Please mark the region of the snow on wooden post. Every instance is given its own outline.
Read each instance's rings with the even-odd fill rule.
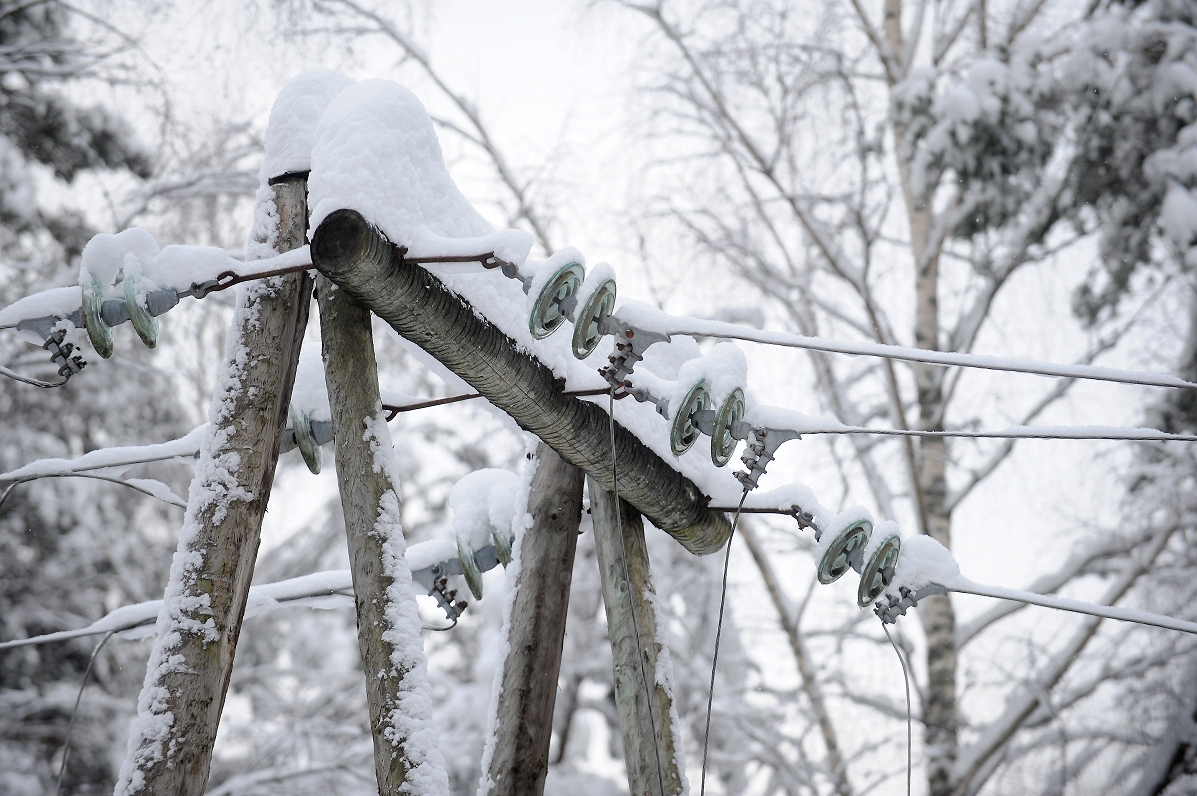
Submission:
[[[252,283],[241,290],[226,346],[224,362],[209,412],[210,427],[201,449],[189,495],[189,503],[158,622],[158,638],[151,655],[116,792],[117,796],[139,793],[179,796],[199,796],[205,792],[214,742],[224,702],[257,553],[263,516],[268,502],[310,302],[313,279],[308,272]],[[258,255],[287,251],[304,246],[307,222],[305,177],[288,175],[260,193],[255,222]]]
[[[509,610],[506,636],[508,651],[504,660],[489,758],[482,792],[491,796],[538,796],[543,792],[548,769],[554,707],[558,681],[582,501],[583,472],[567,462],[542,441],[536,451],[527,509],[533,520],[520,539],[514,598]]]
[[[369,310],[322,277],[317,288],[321,322],[323,355],[335,446],[335,462],[346,530],[355,595],[359,646],[364,666],[379,795],[396,796],[402,792],[431,796],[448,793],[448,783],[431,718],[432,702],[411,575],[404,555],[406,547],[399,521],[398,481],[389,434],[382,411]]]
[[[615,698],[624,748],[630,793],[638,795],[675,796],[686,791],[679,717],[673,704],[671,664],[657,622],[643,524],[640,513],[622,499],[622,471],[620,467],[621,493],[617,508],[615,496],[592,478],[587,480],[608,630],[612,649]],[[644,674],[652,687],[646,689]]]
[[[342,209],[328,214],[314,233],[312,245],[313,262],[320,271],[408,339],[423,348],[494,404],[607,489],[612,488],[610,463],[612,459],[608,414],[596,405],[563,395],[550,369],[520,349],[494,325],[480,317],[465,300],[449,291],[437,278],[419,266],[405,262],[390,243],[356,211]],[[721,548],[731,534],[727,516],[707,509],[702,491],[621,426],[615,426],[615,451],[620,463],[620,495],[694,554],[708,554]]]

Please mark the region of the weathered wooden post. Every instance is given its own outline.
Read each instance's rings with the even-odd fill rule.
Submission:
[[[323,356],[335,445],[335,459],[354,587],[359,645],[364,667],[374,749],[376,776],[381,796],[397,796],[401,793],[448,792],[448,785],[431,718],[432,703],[410,571],[403,557],[405,544],[399,524],[399,485],[387,463],[391,458],[390,441],[381,407],[370,311],[321,276],[317,289],[321,323]],[[438,786],[434,792],[427,787],[430,779]]]
[[[643,523],[640,513],[610,492],[590,477],[587,483],[608,628],[612,648],[615,697],[622,735],[630,791],[633,796],[676,796],[686,790],[679,722],[673,703],[672,675],[667,663],[667,653],[659,640]]]
[[[506,632],[508,653],[503,665],[490,759],[486,761],[485,786],[479,792],[494,796],[539,796],[543,791],[547,772],[554,711],[582,501],[583,472],[567,462],[542,441],[536,450],[528,507],[533,523],[522,535],[514,599]]]
[[[242,289],[226,348],[222,374],[209,411],[211,429],[201,449],[177,553],[174,557],[157,635],[115,794],[145,793],[166,796],[200,796],[206,789],[214,742],[226,694],[259,543],[262,522],[273,483],[280,442],[307,320],[313,277],[306,272],[253,283]],[[290,175],[271,181],[277,215],[274,249],[280,253],[304,246],[307,223],[306,177]]]

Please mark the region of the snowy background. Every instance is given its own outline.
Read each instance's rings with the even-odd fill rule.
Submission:
[[[918,345],[911,203],[931,205],[931,237],[945,240],[938,262],[939,345],[1001,356],[1099,364],[1197,378],[1191,245],[1197,240],[1197,28],[1189,3],[903,3],[904,52],[885,45],[881,4],[722,2],[662,5],[473,2],[399,5],[320,0],[251,4],[7,3],[0,12],[0,308],[39,290],[77,284],[82,247],[94,234],[144,226],[159,242],[214,246],[245,257],[270,108],[285,82],[314,66],[402,83],[429,109],[453,180],[490,227],[524,229],[539,260],[569,245],[616,270],[620,295],[678,314],[858,341]],[[922,622],[912,611],[895,633],[914,663],[915,793],[1184,793],[1192,784],[1193,646],[1184,637],[1032,609],[1007,614],[986,598],[954,595],[952,733],[922,727],[927,704],[945,705]],[[788,518],[744,520],[760,556],[735,541],[712,729],[711,793],[899,793],[905,783],[905,708],[901,667],[872,613],[855,607],[856,577],[814,586],[814,538]],[[945,466],[953,554],[971,579],[1191,618],[1194,461],[1185,443],[1143,446],[1108,441],[962,441],[910,453]],[[284,608],[246,620],[218,740],[209,793],[372,793],[372,753],[352,606],[337,606]],[[0,507],[0,642],[83,627],[124,605],[161,598],[184,511],[103,480],[45,479],[17,486]],[[753,400],[855,425],[920,424],[920,411],[941,406],[945,428],[998,429],[1019,424],[1138,426],[1192,434],[1197,412],[1182,392],[982,371],[950,371],[937,404],[907,364],[888,372],[875,361],[742,343]],[[147,351],[127,325],[116,329],[116,355],[103,361],[84,346],[89,368],[58,391],[0,382],[0,472],[104,448],[177,440],[206,420],[232,309],[231,291],[185,302],[162,318],[159,348]],[[585,514],[575,567],[547,794],[626,793],[597,565]],[[389,425],[401,480],[402,522],[409,543],[454,538],[449,490],[464,475],[489,466],[521,473],[528,439],[494,408],[468,402],[402,414]],[[53,793],[76,694],[98,636],[0,652],[0,793]],[[423,634],[451,792],[477,789],[504,599],[501,567],[452,632]],[[905,442],[815,435],[785,446],[761,487],[806,484],[832,514],[858,503],[912,537],[920,528]],[[696,789],[722,557],[695,558],[662,532],[647,530],[655,587],[665,609],[692,786]],[[266,519],[255,584],[348,566],[333,467],[312,476],[296,452],[283,455]],[[98,656],[73,729],[62,793],[109,793],[115,784],[152,641],[113,637]],[[457,393],[381,324],[375,330],[383,389],[427,399]],[[44,352],[0,330],[0,366],[47,377]],[[193,469],[170,462],[129,469],[186,497]],[[314,320],[305,345],[320,345]]]

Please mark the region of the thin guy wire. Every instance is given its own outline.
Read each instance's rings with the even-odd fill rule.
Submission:
[[[645,666],[644,653],[637,620],[627,559],[627,553],[622,530],[622,513],[619,497],[617,475],[617,460],[615,444],[614,397],[614,386],[609,390],[609,426],[612,462],[612,478],[615,514],[623,568],[623,575],[625,580],[640,670],[645,689],[646,705],[653,737],[653,746],[656,760],[658,777],[661,796],[665,796],[662,765],[658,737],[653,710],[652,693]]]
[[[891,636],[885,623],[883,621],[882,626],[885,633],[899,659],[902,669],[904,678],[907,710],[907,796],[911,795],[912,769],[912,728],[911,705],[909,675],[904,657]]]
[[[723,571],[720,604],[713,655],[704,736],[703,759],[700,784],[700,796],[705,796],[705,788],[711,720],[713,705],[713,696],[717,663],[726,598],[731,547],[741,510],[749,491],[747,486],[743,492],[733,520],[731,531],[728,538]]]
[[[98,643],[90,657],[73,709],[64,744],[63,757],[58,776],[55,794],[60,793],[70,752],[70,741],[82,696],[95,660],[100,651],[116,631],[114,630],[108,632],[102,640]]]

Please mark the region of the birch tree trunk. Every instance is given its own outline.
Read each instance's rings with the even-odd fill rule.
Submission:
[[[492,729],[494,744],[486,774],[486,785],[479,793],[495,796],[538,796],[543,793],[547,773],[555,700],[559,676],[582,501],[583,472],[563,459],[545,443],[538,444],[528,506],[533,521],[520,542],[519,568],[507,634],[508,653],[504,662],[496,721]]]
[[[957,696],[956,691],[957,657],[954,610],[948,596],[936,595],[927,598],[918,606],[926,637],[928,680],[923,713],[929,796],[945,796],[952,791],[952,771],[958,752]],[[914,338],[916,347],[937,351],[940,346],[940,316],[938,300],[939,249],[932,239],[935,219],[927,198],[914,191],[910,165],[900,147],[907,130],[895,123],[895,152],[907,215],[914,266],[915,311]],[[923,532],[951,550],[951,511],[947,504],[946,462],[949,456],[944,438],[920,438],[913,489]],[[916,363],[914,367],[920,429],[943,431],[943,368]],[[901,58],[906,48],[902,30],[902,0],[885,0],[883,29],[892,57]]]
[[[278,452],[308,314],[313,278],[306,272],[249,284],[241,290],[217,388],[209,412],[211,428],[203,444],[190,491],[189,504],[158,623],[158,639],[152,652],[115,794],[202,795],[206,788],[214,742],[228,685],[260,539],[261,526],[273,482]],[[276,250],[281,253],[304,245],[306,229],[306,177],[286,177],[273,184],[273,202],[277,211]]]
[[[657,626],[648,557],[641,515],[627,503],[602,488],[592,477],[587,482],[611,645],[616,705],[622,734],[630,792],[635,796],[676,796],[686,791],[680,724],[673,702],[671,666]]]
[[[398,483],[392,467],[383,464],[393,456],[382,413],[370,313],[349,295],[321,276],[318,283],[323,355],[333,428],[336,466],[354,587],[359,646],[364,668],[379,795],[396,796],[402,792],[428,796],[448,792],[448,783],[431,718],[432,703],[410,570],[403,557],[405,545],[398,522]]]

